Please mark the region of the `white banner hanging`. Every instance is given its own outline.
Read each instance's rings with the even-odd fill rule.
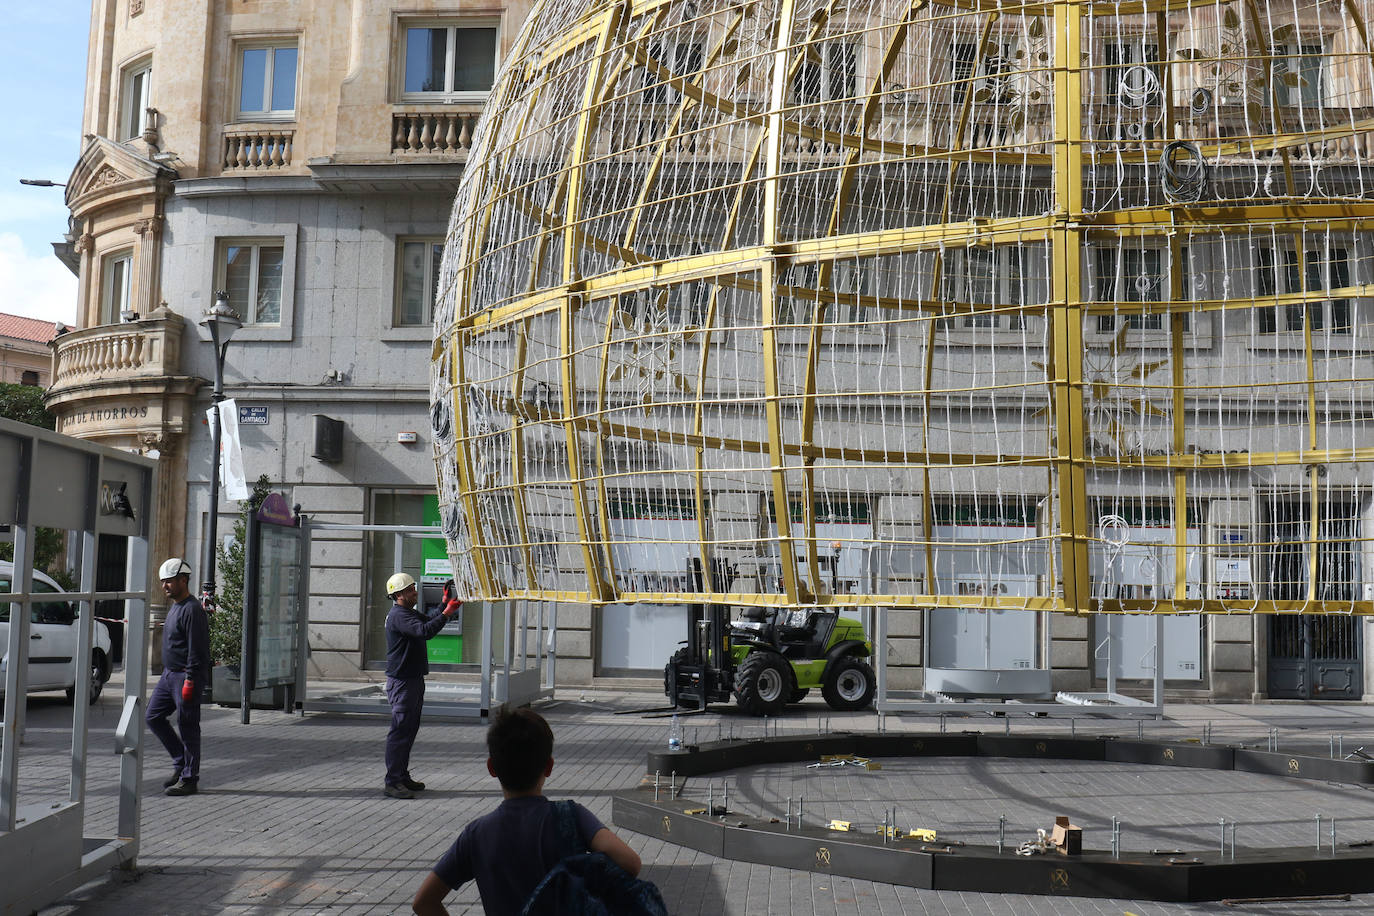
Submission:
[[[239,434],[237,405],[232,398],[220,403],[220,428],[221,434],[220,473],[224,494],[227,499],[238,501],[248,499],[249,495],[243,463]],[[212,405],[209,414],[215,409]]]

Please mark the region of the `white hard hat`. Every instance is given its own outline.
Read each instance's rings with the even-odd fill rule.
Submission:
[[[393,596],[414,585],[415,581],[413,577],[406,573],[402,572],[398,572],[390,577],[387,581],[386,586],[386,592],[388,596]]]
[[[159,569],[159,580],[171,579],[183,574],[189,576],[191,573],[191,567],[186,561],[180,558],[170,558],[163,563]]]

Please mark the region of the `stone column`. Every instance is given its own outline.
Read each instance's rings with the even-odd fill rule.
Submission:
[[[154,216],[138,221],[133,228],[140,240],[137,251],[136,259],[138,266],[138,286],[131,297],[133,309],[144,317],[149,317],[158,306],[158,288],[160,269],[160,236],[163,220],[162,216]]]
[[[77,323],[78,327],[91,327],[99,324],[99,306],[98,301],[92,309],[90,299],[91,281],[94,273],[93,260],[94,236],[87,232],[80,235],[75,241],[73,247],[80,257],[80,263],[78,276]]]

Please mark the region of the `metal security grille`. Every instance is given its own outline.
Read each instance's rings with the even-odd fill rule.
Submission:
[[[1310,590],[1322,599],[1349,600],[1355,598],[1356,556],[1352,546],[1356,541],[1358,527],[1354,504],[1330,501],[1318,504],[1316,572],[1315,587],[1310,587],[1312,518],[1308,503],[1276,503],[1270,506],[1270,589],[1273,599],[1302,601]],[[1359,618],[1340,615],[1318,617],[1279,615],[1269,621],[1268,695],[1277,698],[1318,699],[1358,699],[1361,694],[1361,631]]]

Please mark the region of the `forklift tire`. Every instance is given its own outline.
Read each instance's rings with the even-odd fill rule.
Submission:
[[[679,707],[686,707],[690,700],[680,694],[675,695],[675,672],[678,667],[687,657],[687,649],[683,648],[676,651],[665,666],[664,673],[664,690],[670,704]]]
[[[802,702],[809,693],[809,688],[796,688],[792,693],[788,701],[789,704],[796,704]]]
[[[859,657],[849,655],[834,659],[826,668],[823,678],[822,694],[827,704],[833,709],[839,711],[856,711],[868,707],[872,702],[875,693],[876,681],[874,672],[870,665]]]
[[[777,715],[782,712],[794,690],[794,682],[790,666],[780,655],[770,651],[756,651],[749,654],[740,665],[736,674],[734,690],[738,704],[745,712],[755,716]]]

